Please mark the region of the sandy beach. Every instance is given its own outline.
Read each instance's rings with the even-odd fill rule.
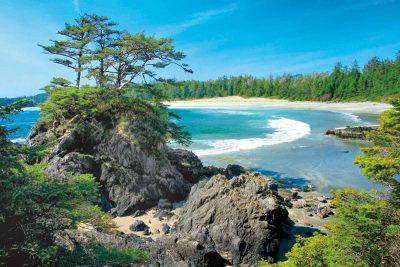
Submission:
[[[227,97],[222,97],[191,100],[180,100],[164,102],[172,108],[246,108],[250,107],[257,108],[277,108],[300,109],[318,110],[331,111],[346,112],[358,114],[380,114],[386,110],[391,108],[391,104],[376,102],[343,102],[339,103],[333,102],[323,102],[301,101],[292,101],[275,99],[261,98],[245,98],[238,96],[231,96]]]

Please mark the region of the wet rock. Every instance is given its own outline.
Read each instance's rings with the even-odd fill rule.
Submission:
[[[283,200],[274,189],[275,181],[259,174],[246,173],[230,179],[223,175],[216,175],[208,181],[202,181],[193,186],[187,202],[183,208],[180,217],[175,224],[176,232],[164,237],[159,239],[152,245],[151,252],[153,264],[157,266],[223,266],[228,263],[235,265],[242,264],[257,265],[261,259],[271,260],[277,255],[282,229],[282,223],[287,219],[288,213],[283,204]]]
[[[144,222],[140,220],[136,220],[130,227],[130,230],[134,232],[143,231],[149,230],[149,228]]]

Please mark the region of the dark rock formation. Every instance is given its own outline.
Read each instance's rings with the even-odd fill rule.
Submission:
[[[225,176],[229,178],[232,178],[240,175],[246,172],[246,169],[239,165],[233,164],[229,164],[226,168],[224,172]]]
[[[34,127],[29,136],[27,143],[31,146],[55,143],[50,155],[42,160],[48,163],[48,174],[52,179],[66,180],[70,179],[71,174],[81,174],[86,173],[93,174],[100,183],[104,197],[112,207],[111,212],[115,215],[123,215],[156,206],[160,199],[167,199],[172,202],[186,198],[190,191],[191,186],[198,181],[205,175],[211,176],[215,173],[216,169],[204,168],[200,160],[191,152],[183,150],[174,150],[167,147],[165,142],[159,142],[147,148],[138,142],[145,133],[134,133],[126,131],[116,121],[86,121],[78,118],[74,118],[68,122],[54,123],[52,127]]]
[[[372,130],[377,129],[378,125],[375,125],[371,126],[354,126],[352,127],[350,126],[338,128],[328,129],[325,134],[327,135],[331,135],[335,136],[339,138],[348,139],[365,139],[365,132],[371,131]]]
[[[149,230],[148,224],[147,226],[143,221],[139,220],[137,220],[129,227],[131,231],[136,232],[140,231],[144,231]]]
[[[223,175],[216,175],[208,181],[202,181],[193,186],[188,201],[175,225],[175,233],[161,238],[151,246],[152,261],[154,266],[223,266],[228,263],[235,265],[244,264],[255,267],[261,259],[273,260],[278,252],[282,223],[287,219],[288,213],[283,204],[283,200],[275,190],[275,183],[269,178],[258,173],[247,173],[230,179]]]
[[[77,244],[89,243],[102,245],[107,247],[109,246],[121,249],[133,247],[147,250],[153,241],[151,238],[146,238],[133,234],[125,235],[127,234],[118,234],[101,232],[97,230],[93,229],[73,229],[69,230],[65,230],[59,233],[55,237],[55,242],[59,245],[70,251],[74,249]]]

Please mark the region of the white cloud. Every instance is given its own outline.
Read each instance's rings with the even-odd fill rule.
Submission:
[[[72,0],[72,5],[73,3],[74,8],[77,13],[81,13],[79,0]]]
[[[192,14],[189,19],[180,23],[163,26],[157,29],[156,30],[157,35],[164,36],[173,36],[179,34],[192,27],[203,24],[210,20],[211,18],[227,13],[231,12],[237,9],[237,4],[231,4],[233,5],[226,6],[216,9],[209,10],[202,12]]]

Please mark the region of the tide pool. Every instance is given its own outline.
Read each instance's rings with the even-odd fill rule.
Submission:
[[[228,164],[238,164],[274,177],[279,180],[290,181],[299,185],[314,184],[319,192],[328,194],[330,189],[349,187],[369,190],[377,187],[360,174],[359,167],[352,163],[356,156],[360,155],[359,148],[369,145],[361,141],[348,141],[325,136],[324,132],[329,128],[346,126],[376,124],[377,116],[355,115],[346,113],[306,110],[255,108],[176,108],[171,110],[180,114],[182,120],[176,122],[184,126],[192,135],[193,142],[188,148],[198,155],[206,165],[212,165],[224,167]],[[12,133],[9,138],[15,142],[23,143],[31,128],[40,116],[38,109],[28,108],[21,113],[11,117],[14,121],[2,121],[10,128],[19,128],[16,132]],[[172,142],[171,147],[180,147]]]

